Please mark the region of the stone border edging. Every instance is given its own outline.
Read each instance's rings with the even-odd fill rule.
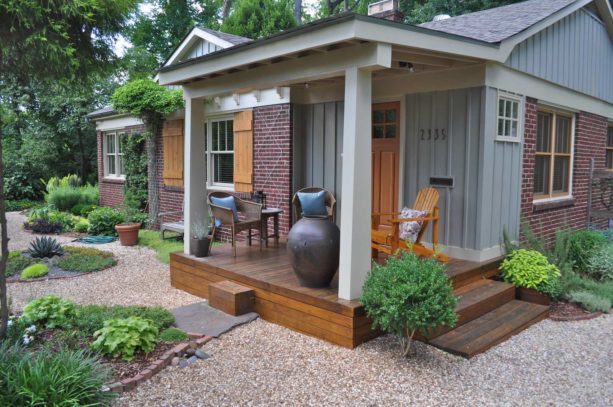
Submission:
[[[550,314],[549,319],[550,319],[557,322],[568,322],[579,321],[590,320],[598,317],[604,314],[601,312],[594,312],[587,314],[583,315],[567,316],[568,317],[560,316],[551,316]]]
[[[162,355],[146,368],[135,375],[135,376],[112,383],[107,386],[109,391],[120,393],[132,390],[141,383],[149,379],[161,371],[167,366],[171,364],[172,359],[176,356],[181,356],[189,348],[195,349],[209,342],[213,337],[208,336],[196,333],[187,333],[189,340],[185,342],[180,343]]]

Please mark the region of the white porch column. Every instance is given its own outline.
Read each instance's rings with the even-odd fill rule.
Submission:
[[[206,201],[207,190],[205,177],[206,171],[205,158],[205,138],[204,127],[205,123],[204,108],[204,100],[200,98],[192,98],[185,91],[185,117],[184,150],[184,223],[185,227],[184,240],[184,253],[188,254],[192,253],[190,245],[192,233],[192,224],[196,222],[207,222],[208,211]]]
[[[341,228],[339,275],[339,298],[350,300],[360,297],[363,283],[371,265],[371,252],[370,248],[372,163],[371,138],[371,71],[352,67],[345,70],[344,130],[343,128]]]

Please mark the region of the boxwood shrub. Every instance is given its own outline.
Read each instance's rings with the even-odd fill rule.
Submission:
[[[116,225],[124,222],[124,217],[122,213],[115,209],[106,207],[102,207],[96,209],[89,213],[88,217],[89,227],[88,232],[93,235],[99,235],[116,236],[117,234],[115,228]]]

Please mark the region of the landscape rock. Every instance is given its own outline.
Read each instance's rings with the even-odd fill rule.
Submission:
[[[195,355],[196,351],[196,350],[192,348],[188,348],[186,351],[186,353],[188,356],[192,356]]]
[[[204,360],[210,358],[211,356],[207,353],[199,349],[195,351],[195,356],[199,358]]]
[[[172,366],[176,366],[179,365],[180,360],[179,357],[173,357],[171,363]]]
[[[179,364],[178,363],[179,368],[184,368],[188,366],[189,364],[189,362],[185,359],[180,359]]]
[[[198,360],[199,359],[195,356],[192,356],[187,359],[188,363],[193,364],[197,362]]]

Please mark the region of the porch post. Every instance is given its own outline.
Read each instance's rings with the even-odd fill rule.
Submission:
[[[207,193],[205,176],[206,168],[204,157],[205,152],[204,125],[205,121],[204,112],[204,100],[200,98],[192,98],[185,92],[184,172],[184,254],[191,254],[193,250],[190,246],[192,233],[192,223],[202,221],[207,223],[208,212],[206,202]]]
[[[339,276],[339,298],[350,300],[360,297],[363,283],[371,265],[370,234],[372,168],[371,133],[371,71],[352,67],[345,70],[344,131],[343,129],[341,226]]]

